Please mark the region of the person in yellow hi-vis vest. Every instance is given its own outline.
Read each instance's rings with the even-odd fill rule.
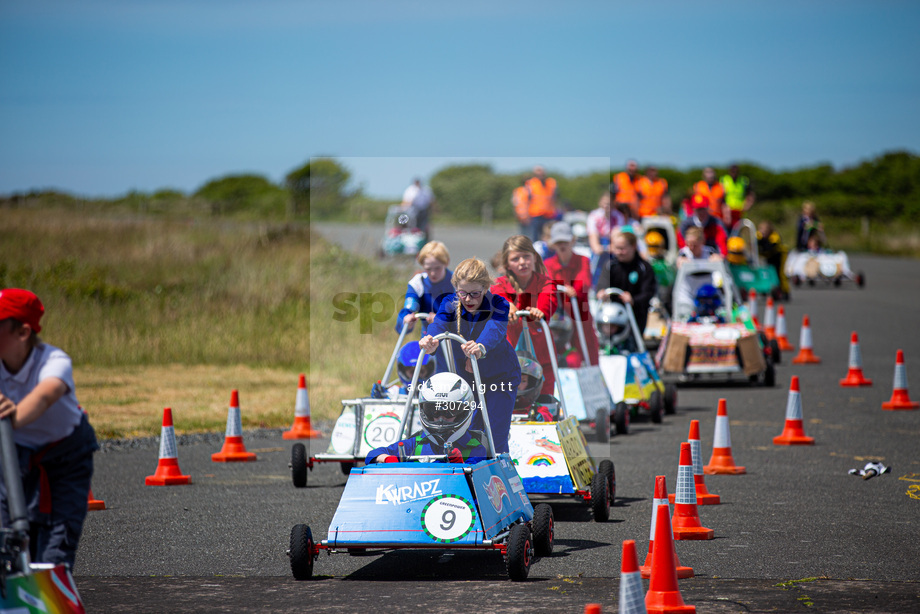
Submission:
[[[731,165],[728,174],[722,177],[720,181],[724,191],[725,206],[723,210],[723,220],[729,232],[734,226],[754,204],[755,196],[747,177],[739,175],[739,165]]]

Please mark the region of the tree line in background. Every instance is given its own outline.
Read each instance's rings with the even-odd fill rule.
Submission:
[[[351,172],[333,158],[315,158],[290,172],[281,185],[257,174],[230,175],[210,180],[192,194],[166,189],[148,194],[133,192],[116,199],[84,199],[58,192],[36,192],[6,196],[0,203],[10,206],[50,203],[107,209],[126,208],[146,213],[202,214],[273,221],[319,219],[381,222],[392,200],[372,199],[359,188],[350,187]],[[878,224],[920,225],[920,156],[907,152],[890,152],[852,167],[836,170],[829,164],[775,172],[751,163],[738,164],[742,174],[749,178],[758,199],[751,217],[787,224],[796,218],[805,199],[816,202],[820,216],[839,228],[850,231],[866,220]],[[449,165],[436,172],[429,181],[437,199],[436,221],[477,222],[481,220],[513,221],[511,193],[530,173],[496,173],[488,164]],[[549,175],[557,178],[560,203],[567,208],[589,211],[597,207],[598,197],[608,188],[611,176],[605,172],[570,176],[547,169]],[[680,203],[701,177],[702,167],[683,170],[659,166],[659,175],[667,180],[674,205]],[[727,168],[716,168],[720,176]]]

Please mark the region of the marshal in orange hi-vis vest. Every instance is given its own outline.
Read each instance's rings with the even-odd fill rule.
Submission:
[[[529,213],[530,217],[550,217],[556,215],[556,209],[553,201],[557,186],[556,180],[548,176],[542,181],[536,177],[531,177],[525,184],[530,194],[529,205]]]

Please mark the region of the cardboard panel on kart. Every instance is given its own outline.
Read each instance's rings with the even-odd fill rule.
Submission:
[[[580,429],[576,411],[586,415],[586,400],[599,406],[609,436],[609,413],[611,404],[599,369],[596,365],[567,370],[558,366],[554,341],[546,319],[539,319],[539,323],[546,338],[551,364],[556,380],[555,399],[547,399],[542,395],[536,399],[538,403],[551,404],[556,421],[527,421],[529,413],[517,413],[513,415],[509,438],[511,456],[528,494],[562,495],[575,496],[590,504],[595,521],[603,522],[609,519],[609,509],[615,497],[615,471],[612,461],[606,459],[597,465],[587,448],[587,443]],[[519,351],[532,357],[536,356],[528,333],[529,327],[525,325],[519,341]],[[518,318],[530,317],[530,310],[516,311]],[[584,350],[584,331],[580,328],[580,338]],[[573,306],[577,311],[577,303],[573,297]]]
[[[765,385],[772,386],[774,374],[772,360],[767,360],[762,334],[756,331],[746,307],[742,303],[733,279],[723,260],[690,260],[680,267],[674,289],[674,313],[667,337],[658,350],[656,362],[663,376],[674,375],[684,378],[691,376],[712,375],[730,379],[736,375],[761,380]],[[695,312],[694,298],[699,288],[708,284],[716,288],[722,301],[722,315],[726,323],[694,324],[687,323]]]
[[[0,593],[0,609],[4,612],[54,612],[78,614],[83,613],[85,609],[68,566],[63,564],[32,563],[29,552],[29,521],[19,468],[19,463],[13,436],[11,418],[0,419],[0,458],[2,458],[3,474],[10,520],[10,526],[0,528],[0,585],[3,589]]]
[[[407,334],[407,327],[403,326],[382,378],[373,388],[387,392],[387,398],[370,397],[341,400],[343,409],[334,426],[326,452],[309,456],[303,443],[293,444],[291,460],[292,480],[296,487],[306,487],[308,470],[312,470],[315,463],[338,463],[346,476],[353,466],[362,463],[368,453],[373,449],[391,444],[399,440],[407,425],[409,434],[422,430],[418,420],[416,396],[397,393],[401,380],[397,377],[391,380],[400,350]],[[427,321],[429,315],[421,313],[417,314],[418,320]],[[412,400],[406,410],[407,399]]]
[[[488,459],[474,463],[446,463],[447,455],[418,457],[409,456],[402,462],[376,464],[352,470],[324,540],[314,543],[309,526],[301,524],[292,528],[290,556],[292,571],[296,580],[312,577],[314,560],[323,549],[330,552],[376,549],[460,548],[499,551],[506,557],[509,575],[515,580],[525,579],[534,554],[552,553],[553,530],[552,511],[548,505],[532,506],[508,453],[496,455],[483,388],[476,358],[470,357],[479,409],[482,413]],[[456,334],[445,332],[435,336],[437,340],[467,341]],[[423,350],[413,375],[412,389],[417,389]],[[409,412],[410,402],[407,398],[404,413]]]
[[[600,367],[610,395],[614,403],[613,422],[618,433],[627,434],[630,417],[647,416],[655,423],[661,423],[663,413],[672,414],[676,411],[677,388],[664,384],[640,334],[631,304],[620,301],[626,310],[635,351],[628,354],[604,355],[600,357]],[[623,290],[611,287],[607,292],[614,297],[622,296]]]
[[[759,252],[756,229],[752,221],[748,219],[741,219],[735,225],[731,232],[731,237],[741,237],[745,242],[745,263],[729,263],[729,268],[734,282],[738,288],[741,296],[746,296],[752,288],[759,295],[769,295],[778,300],[781,296],[780,281],[776,271],[773,267],[761,262]]]

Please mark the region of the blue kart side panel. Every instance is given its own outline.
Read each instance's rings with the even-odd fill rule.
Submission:
[[[491,539],[518,520],[529,521],[533,518],[534,512],[521,480],[508,454],[501,454],[496,459],[483,461],[474,465],[471,476],[486,538]]]
[[[485,460],[473,465],[442,463],[419,463],[415,462],[376,464],[352,470],[335,514],[329,527],[327,540],[330,547],[368,546],[420,547],[443,545],[471,546],[482,545],[484,539],[490,539],[519,519],[530,520],[534,514],[522,485],[506,454],[494,460]],[[470,492],[471,477],[476,493]],[[463,470],[471,467],[470,476]]]

